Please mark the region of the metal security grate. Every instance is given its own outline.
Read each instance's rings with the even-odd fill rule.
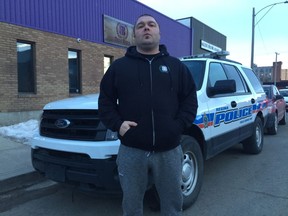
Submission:
[[[98,110],[44,110],[41,121],[40,126],[40,134],[43,136],[52,138],[63,139],[75,140],[96,141],[104,141],[105,139],[107,129],[99,119],[98,114]],[[56,122],[60,120],[61,121],[70,122],[64,127],[59,127]]]

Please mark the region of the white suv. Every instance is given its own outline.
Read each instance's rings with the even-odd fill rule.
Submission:
[[[267,120],[266,95],[258,79],[252,70],[236,62],[223,58],[223,52],[206,55],[185,57],[181,58],[182,62],[189,68],[195,80],[199,106],[197,116],[192,127],[185,131],[180,142],[183,150],[183,167],[182,186],[184,201],[183,207],[187,208],[195,202],[200,191],[203,179],[203,161],[216,155],[235,144],[242,143],[245,152],[253,154],[259,154],[263,147],[263,128]],[[118,179],[117,168],[115,162],[120,142],[117,137],[117,133],[106,129],[98,117],[98,94],[62,100],[47,104],[44,108],[40,123],[39,134],[36,134],[32,142],[32,161],[34,168],[52,180],[73,184],[85,189],[101,192],[110,192],[121,191]]]

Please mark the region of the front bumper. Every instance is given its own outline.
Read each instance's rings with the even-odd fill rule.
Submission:
[[[96,191],[106,193],[120,193],[121,191],[120,184],[118,179],[118,175],[116,163],[116,155],[110,158],[106,159],[92,159],[87,155],[83,154],[66,152],[47,149],[43,148],[39,148],[35,149],[32,148],[31,152],[32,162],[33,167],[42,174],[49,179],[53,180],[57,182],[65,183],[74,185],[81,189],[92,191]]]
[[[38,133],[36,133],[33,137],[30,143],[31,143],[31,148],[35,149],[40,148],[44,148],[58,151],[69,152],[80,153],[84,154],[89,155],[90,158],[95,159],[107,159],[111,157],[113,155],[117,155],[118,153],[119,148],[120,144],[120,140],[106,141],[87,141],[71,140],[51,138],[42,136]]]

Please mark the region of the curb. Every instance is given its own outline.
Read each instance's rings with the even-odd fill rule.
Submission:
[[[39,173],[35,171],[32,171],[30,172],[12,177],[2,180],[0,180],[0,194],[4,193],[8,191],[23,187],[24,186],[28,184],[30,184],[30,185],[44,179],[44,177]]]
[[[60,184],[53,181],[47,179],[37,172],[35,171],[24,174],[0,181],[0,213],[8,210],[16,206],[34,199],[50,194],[54,193],[60,188]]]

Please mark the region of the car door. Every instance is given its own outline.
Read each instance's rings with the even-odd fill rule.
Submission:
[[[236,123],[236,125],[239,129],[239,139],[242,140],[245,138],[250,136],[253,130],[253,126],[256,115],[258,110],[260,109],[261,103],[258,103],[263,99],[257,98],[256,94],[250,91],[250,90],[239,68],[233,65],[228,64],[224,64],[224,67],[226,72],[229,79],[234,79],[236,83],[236,91],[234,95],[237,100],[238,104],[237,105],[237,116],[235,116],[234,120]]]
[[[279,122],[285,115],[286,109],[286,103],[283,97],[280,93],[276,86],[273,86],[273,94],[275,98],[275,102],[274,102],[277,108],[278,112],[278,118]]]
[[[209,109],[209,113],[213,113],[214,115],[213,127],[211,130],[212,150],[214,154],[222,151],[233,144],[237,143],[239,139],[239,123],[237,119],[238,111],[241,106],[242,106],[241,101],[239,104],[239,98],[233,93],[216,94],[211,96],[210,97],[207,89],[209,99],[207,100],[207,104]],[[222,80],[228,80],[229,78],[223,66],[220,62],[210,62],[209,67],[208,79],[207,88],[214,86],[217,81]]]

